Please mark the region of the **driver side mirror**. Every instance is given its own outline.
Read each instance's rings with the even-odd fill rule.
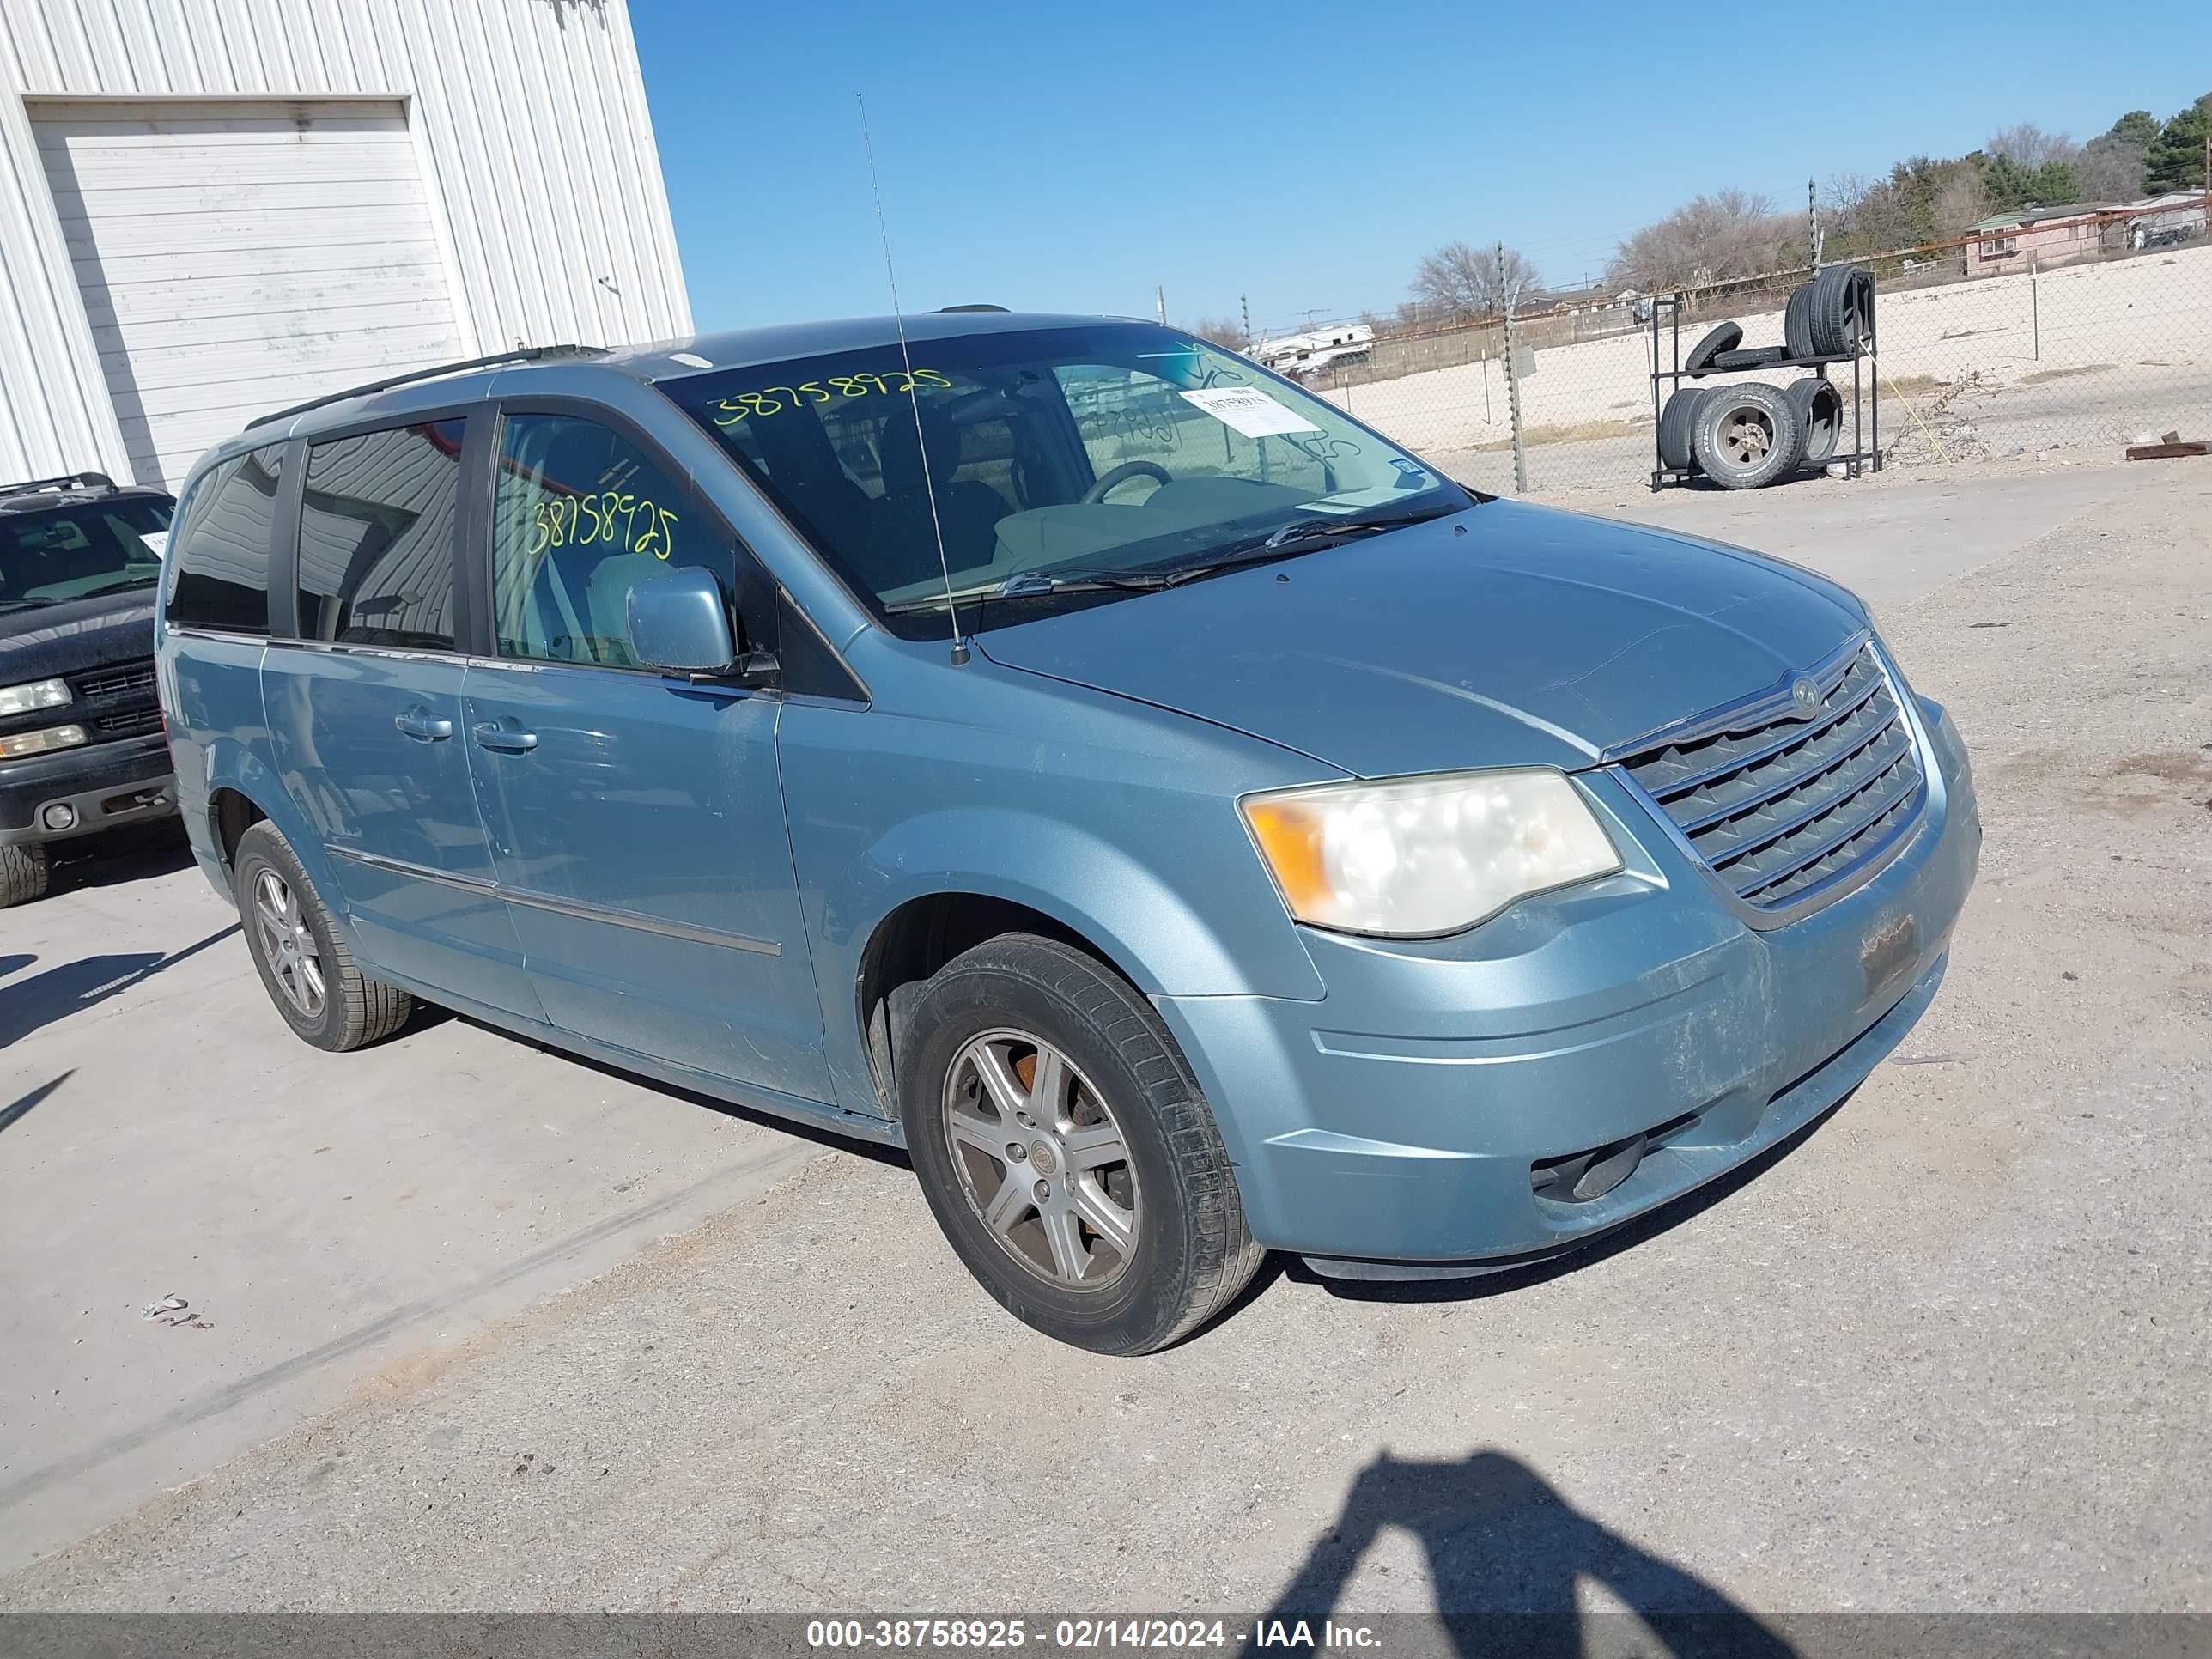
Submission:
[[[699,678],[720,678],[739,668],[750,679],[757,679],[764,656],[773,665],[773,653],[750,650],[739,663],[731,631],[726,605],[720,585],[709,570],[680,566],[632,585],[626,601],[627,625],[632,651],[639,660],[668,673]]]

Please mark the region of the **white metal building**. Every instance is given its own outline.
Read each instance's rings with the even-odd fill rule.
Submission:
[[[196,455],[258,413],[404,368],[539,343],[631,343],[689,331],[692,324],[625,0],[0,0],[0,481],[88,469],[173,488]]]

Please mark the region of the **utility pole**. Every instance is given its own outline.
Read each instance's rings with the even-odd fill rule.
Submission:
[[[1821,234],[1817,211],[1814,181],[1808,178],[1808,265],[1816,271],[1820,264],[1823,249]]]
[[[1156,285],[1156,312],[1158,322],[1164,327],[1167,320],[1164,301],[1164,286]]]
[[[1240,312],[1242,321],[1242,337],[1244,349],[1249,354],[1254,344],[1253,334],[1249,319],[1249,295],[1240,293]]]

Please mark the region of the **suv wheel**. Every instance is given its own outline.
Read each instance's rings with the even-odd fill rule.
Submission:
[[[50,879],[50,858],[47,848],[42,842],[0,847],[0,908],[28,902],[45,896]]]
[[[360,974],[347,947],[332,927],[329,914],[283,836],[264,820],[251,826],[240,839],[234,860],[234,891],[250,951],[271,1000],[297,1036],[312,1045],[334,1053],[356,1048],[389,1036],[406,1021],[413,1002],[408,993]]]
[[[1211,1113],[1183,1057],[1152,1009],[1122,981],[1080,951],[1032,935],[1012,934],[986,942],[951,962],[919,994],[905,1024],[897,1071],[901,1112],[911,1158],[934,1217],[969,1271],[1010,1312],[1047,1334],[1079,1347],[1118,1356],[1146,1353],[1172,1344],[1215,1316],[1248,1283],[1264,1254],[1246,1229],[1233,1172]]]

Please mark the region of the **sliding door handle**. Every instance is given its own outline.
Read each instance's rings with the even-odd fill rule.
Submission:
[[[503,753],[526,753],[535,748],[538,739],[536,734],[507,720],[478,723],[474,727],[474,736],[478,744],[484,749]]]

